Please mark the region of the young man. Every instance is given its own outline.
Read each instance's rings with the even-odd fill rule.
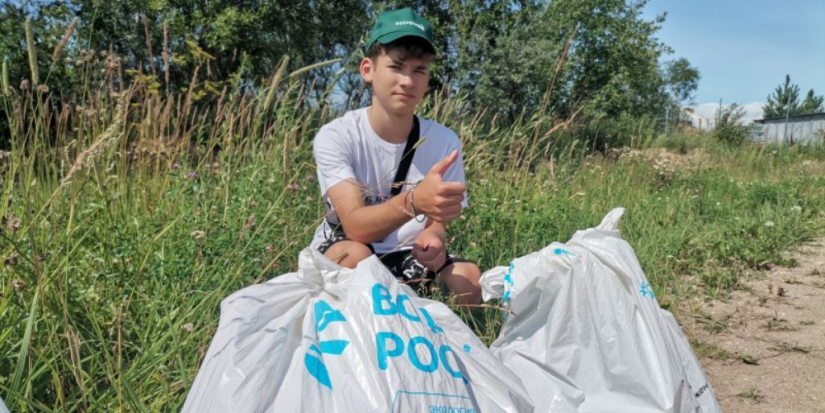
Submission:
[[[326,219],[316,231],[312,246],[344,267],[353,268],[360,261],[375,253],[398,279],[409,283],[437,279],[457,295],[457,302],[474,304],[481,302],[480,271],[476,264],[449,255],[446,246],[446,225],[459,217],[465,202],[465,180],[460,142],[454,132],[440,124],[416,117],[414,111],[428,89],[429,65],[435,57],[431,25],[410,8],[382,13],[370,33],[367,56],[361,62],[360,73],[365,82],[372,85],[372,101],[369,107],[352,111],[322,127],[314,139],[314,151],[321,193],[327,211]],[[405,177],[401,161],[415,148]],[[417,145],[407,145],[408,141],[417,139]]]

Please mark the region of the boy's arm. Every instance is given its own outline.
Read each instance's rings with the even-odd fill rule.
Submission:
[[[425,215],[434,221],[445,223],[458,218],[462,208],[461,204],[464,199],[465,185],[459,182],[443,182],[442,176],[458,158],[458,151],[454,151],[435,165],[415,189],[413,196],[407,190],[381,204],[366,207],[363,202],[364,197],[363,188],[355,180],[346,180],[338,183],[328,190],[328,194],[346,234],[352,240],[367,244],[379,241],[385,238],[412,218],[413,200],[416,213]]]
[[[381,204],[369,206],[364,205],[364,192],[362,187],[357,181],[349,179],[337,184],[328,190],[328,196],[334,206],[340,222],[349,239],[366,244],[380,241],[407,222],[413,217],[407,211],[411,211],[409,204],[409,191],[403,191],[398,195]]]
[[[447,257],[446,252],[446,223],[430,221],[424,231],[417,238],[413,246],[412,253],[414,258],[431,271],[435,272],[443,267]]]

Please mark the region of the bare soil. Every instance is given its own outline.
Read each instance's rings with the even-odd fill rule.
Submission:
[[[805,245],[791,255],[799,264],[792,268],[775,267],[746,282],[746,289],[733,292],[728,299],[702,303],[682,313],[681,321],[689,335],[693,337],[696,350],[725,413],[825,413],[825,238]]]

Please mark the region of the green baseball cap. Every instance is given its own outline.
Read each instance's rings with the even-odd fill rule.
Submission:
[[[428,21],[410,8],[403,8],[403,9],[386,12],[381,14],[378,18],[370,34],[367,44],[367,50],[376,42],[386,44],[407,36],[415,36],[424,39],[432,49],[435,55],[435,47],[433,43],[433,33],[432,28]]]

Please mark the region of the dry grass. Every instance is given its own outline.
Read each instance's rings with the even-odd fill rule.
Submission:
[[[53,52],[52,57],[52,64],[57,63],[59,59],[62,52],[67,44],[73,33],[80,18],[75,17],[70,23],[60,42],[56,46]]]

